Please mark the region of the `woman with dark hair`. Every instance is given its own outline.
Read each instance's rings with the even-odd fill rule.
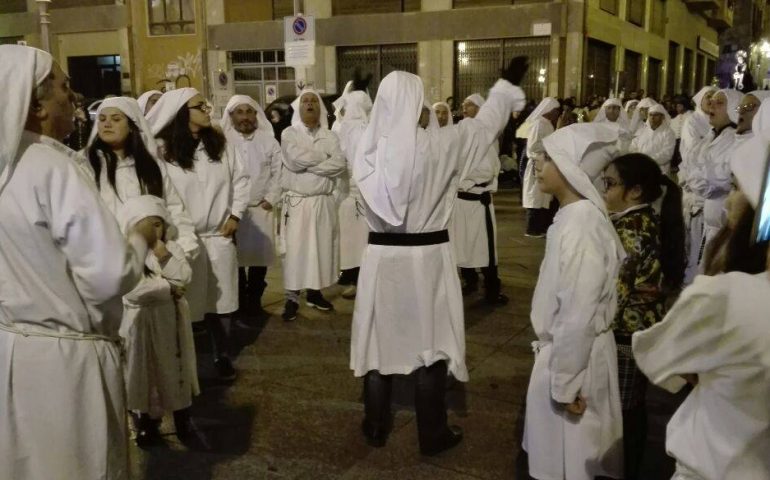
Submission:
[[[646,435],[645,395],[647,380],[637,367],[631,351],[631,338],[634,332],[643,330],[659,322],[664,316],[667,296],[676,294],[683,284],[685,261],[685,244],[684,223],[681,205],[681,192],[676,184],[663,173],[656,162],[644,154],[634,153],[618,157],[609,164],[604,173],[605,190],[604,198],[615,228],[627,254],[621,265],[618,277],[618,303],[613,329],[617,346],[619,380],[623,412],[625,480],[638,478]],[[652,206],[662,197],[659,216]]]
[[[182,88],[165,93],[148,114],[148,122],[160,143],[159,154],[165,161],[171,180],[182,199],[191,217],[200,241],[201,253],[193,263],[193,278],[188,288],[188,297],[192,322],[204,320],[212,341],[215,367],[220,378],[224,380],[232,380],[236,377],[227,350],[227,335],[221,318],[238,310],[238,287],[237,254],[233,239],[250,200],[250,181],[233,148],[227,145],[223,134],[212,127],[209,106],[199,92],[192,88]]]

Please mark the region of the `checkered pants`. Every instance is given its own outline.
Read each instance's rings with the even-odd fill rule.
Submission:
[[[618,362],[619,385],[623,410],[629,410],[644,405],[647,383],[647,379],[637,366],[632,351],[630,337],[616,337]]]

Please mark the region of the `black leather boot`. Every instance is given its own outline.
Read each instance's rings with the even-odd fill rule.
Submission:
[[[160,420],[151,418],[149,414],[145,413],[131,413],[132,418],[136,432],[135,443],[141,448],[146,448],[161,442],[161,438],[159,430]]]
[[[417,418],[419,444],[421,453],[430,456],[435,455],[451,448],[460,443],[463,437],[462,430],[458,427],[448,425],[445,401],[447,368],[446,361],[439,361],[428,367],[422,367],[416,371],[415,405]]]
[[[383,447],[392,428],[391,405],[392,376],[381,375],[376,369],[368,372],[364,378],[364,395],[365,417],[362,423],[362,430],[369,445],[375,447]]]

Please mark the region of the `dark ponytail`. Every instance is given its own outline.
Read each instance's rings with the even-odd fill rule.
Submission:
[[[177,113],[174,119],[158,133],[157,137],[163,140],[165,144],[164,153],[164,159],[170,163],[175,163],[185,170],[193,170],[195,152],[200,142],[203,142],[204,147],[210,159],[215,162],[221,161],[226,143],[224,135],[218,130],[212,127],[205,128],[200,130],[198,139],[194,138],[189,128],[190,117],[188,108],[182,107]]]
[[[714,275],[736,271],[751,274],[761,273],[767,269],[768,241],[758,242],[753,242],[753,224],[755,220],[755,210],[747,204],[737,220],[734,226],[727,225],[723,226],[707,246],[704,258],[704,270],[706,275]]]
[[[646,155],[638,153],[631,153],[616,158],[612,163],[615,167],[626,191],[638,185],[641,191],[640,202],[652,204],[663,195],[661,210],[659,218],[661,251],[660,259],[663,276],[663,287],[665,292],[674,292],[680,289],[683,283],[686,263],[685,252],[685,228],[682,210],[682,194],[679,186],[667,176],[662,173],[657,163]]]

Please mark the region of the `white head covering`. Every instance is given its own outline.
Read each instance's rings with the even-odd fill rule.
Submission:
[[[727,102],[726,109],[727,107],[727,113],[731,122],[738,123],[739,115],[736,109],[740,104],[743,97],[743,94],[736,90],[732,89],[722,89],[717,91],[714,95],[721,94],[725,95]]]
[[[629,130],[632,132],[636,132],[643,124],[641,117],[640,110],[643,108],[650,108],[658,104],[654,100],[648,97],[646,97],[639,102],[636,108],[634,111],[632,116],[629,121]]]
[[[0,124],[0,192],[5,187],[13,172],[17,152],[34,94],[34,89],[42,83],[50,74],[53,66],[53,58],[47,52],[31,47],[16,45],[0,45],[0,83],[3,92],[2,105],[2,114]]]
[[[474,104],[478,107],[480,108],[485,103],[485,99],[484,98],[481,94],[477,93],[474,93],[465,98],[464,102],[469,101]]]
[[[122,232],[127,235],[136,224],[147,217],[156,216],[162,218],[168,227],[170,223],[170,216],[163,199],[152,195],[142,195],[125,200],[117,214],[117,220]]]
[[[701,105],[702,101],[706,94],[710,92],[715,92],[718,90],[714,87],[710,86],[703,86],[695,96],[693,96],[692,100],[695,105],[695,110],[704,113],[706,113],[702,110]]]
[[[449,116],[448,121],[446,126],[449,126],[453,124],[452,113],[451,107],[450,107],[448,103],[439,101],[441,102],[437,102],[432,105],[432,109],[435,115],[435,111],[438,106],[442,106],[446,108]]]
[[[291,122],[291,126],[304,126],[300,114],[300,100],[304,94],[311,93],[317,97],[320,105],[320,124],[323,129],[328,129],[328,113],[325,105],[319,93],[314,89],[304,88],[297,97],[291,104],[293,111]]]
[[[97,119],[93,126],[86,148],[89,148],[94,142],[98,134],[98,116],[105,108],[116,108],[129,118],[138,128],[145,146],[150,154],[154,156],[157,155],[157,145],[152,131],[140,108],[137,100],[129,97],[111,97],[104,100],[99,106],[96,113]]]
[[[152,96],[157,95],[162,95],[163,92],[156,90],[151,90],[141,94],[137,99],[138,104],[143,114],[145,113],[147,103],[148,103]]]
[[[657,129],[662,129],[666,127],[670,128],[671,119],[669,114],[666,110],[662,105],[656,103],[656,104],[649,108],[648,114],[648,118],[646,123],[651,129],[650,115],[654,113],[662,114],[664,117],[663,123]]]
[[[763,102],[767,99],[770,98],[770,90],[756,90],[745,94],[747,95],[751,95],[753,96],[762,103]]]
[[[361,189],[371,191],[382,191],[382,201],[368,203],[375,214],[391,225],[398,226],[404,224],[411,184],[411,178],[416,153],[418,122],[424,103],[424,92],[422,80],[416,75],[401,71],[394,71],[387,75],[380,84],[367,127],[361,138],[356,154],[354,175],[358,184],[363,185],[367,182],[379,182],[370,188]],[[382,170],[384,181],[380,183],[373,175],[373,165]],[[389,165],[400,165],[400,168],[389,169]],[[431,116],[435,120],[435,112]]]
[[[747,197],[753,208],[758,209],[768,156],[770,143],[770,102],[763,102],[753,119],[752,128],[754,136],[745,142],[741,143],[731,155],[730,166],[742,191]]]
[[[543,145],[548,155],[555,163],[564,177],[579,194],[593,203],[607,217],[607,210],[602,196],[594,185],[594,181],[615,156],[617,152],[615,145],[619,137],[619,130],[617,126],[606,123],[581,123],[567,126],[558,130],[543,139]]]
[[[181,108],[185,107],[188,101],[199,94],[198,90],[187,87],[169,91],[163,94],[158,101],[146,115],[147,120],[152,130],[153,134],[157,136],[160,131],[173,121]]]
[[[349,80],[346,84],[341,94],[332,104],[335,110],[333,115],[339,119],[339,115],[340,111],[344,106],[345,97],[353,90],[353,81]]]
[[[596,123],[617,123],[619,127],[625,130],[629,130],[629,120],[627,115],[623,114],[623,108],[622,101],[617,98],[609,98],[602,105],[593,122]],[[616,122],[612,122],[607,119],[606,112],[606,108],[610,106],[616,106],[620,108],[621,112]]]
[[[342,121],[351,121],[355,120],[364,121],[368,120],[368,117],[373,105],[372,101],[367,92],[363,91],[352,91],[347,94],[341,103],[341,107],[346,110]]]
[[[528,123],[533,122],[543,115],[552,111],[560,107],[559,101],[552,97],[544,97],[541,101],[537,106],[531,113],[527,118],[524,123]]]
[[[272,124],[267,118],[261,106],[251,97],[247,95],[234,95],[228,102],[225,108],[225,113],[221,121],[222,132],[226,135],[235,130],[233,126],[230,114],[240,105],[248,105],[256,111],[257,121],[257,130],[262,131],[274,137],[274,132]]]
[[[626,110],[627,114],[632,106],[636,106],[639,102],[638,100],[629,100],[625,105],[625,112]]]

